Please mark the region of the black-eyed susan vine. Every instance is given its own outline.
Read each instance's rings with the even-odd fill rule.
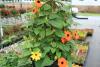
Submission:
[[[30,19],[28,23],[28,24],[25,25],[26,34],[27,35],[23,37],[24,39],[21,46],[20,45],[21,51],[19,52],[17,52],[18,60],[17,65],[15,66],[20,67],[30,67],[30,66],[32,63],[33,60],[36,67],[43,67],[51,65],[54,61],[55,61],[59,62],[56,64],[60,67],[69,67],[73,66],[68,64],[70,64],[69,61],[71,62],[72,61],[71,54],[72,51],[75,50],[75,40],[79,39],[78,33],[76,32],[72,32],[69,30],[71,25],[72,25],[73,21],[72,20],[71,5],[67,4],[68,3],[64,4],[61,0],[34,0],[34,5],[32,10],[32,14]]]
[[[26,38],[30,38],[28,39],[30,44],[27,44],[28,47],[29,45],[30,53],[31,53],[30,56],[27,56],[33,61],[34,61],[36,67],[42,67],[51,65],[54,61],[58,60],[58,66],[61,67],[69,67],[68,61],[71,61],[71,53],[75,48],[74,49],[75,44],[74,39],[78,39],[78,35],[77,32],[74,33],[69,30],[69,29],[72,24],[73,23],[71,13],[72,15],[71,10],[71,5],[65,4],[61,1],[59,0],[34,0],[34,4],[32,12],[33,15],[30,21],[32,22],[29,22],[26,29],[28,34],[27,34]],[[62,62],[64,59],[64,64],[61,65],[60,60],[60,58]],[[25,46],[24,44],[23,46]]]

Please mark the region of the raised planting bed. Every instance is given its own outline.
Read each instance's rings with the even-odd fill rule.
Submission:
[[[93,29],[73,29],[71,30],[72,32],[77,31],[78,34],[80,38],[79,40],[83,41],[81,40],[87,40],[85,39],[89,36],[92,36],[93,34]]]
[[[23,38],[23,35],[25,34],[21,33],[10,37],[8,37],[8,38],[3,40],[0,44],[0,49],[8,46],[18,42],[19,40],[20,42]]]
[[[77,64],[82,67],[84,66],[86,58],[87,58],[89,46],[89,42],[85,40],[88,38],[86,37],[91,37],[93,34],[93,29],[73,29],[71,30],[72,32],[77,31],[80,37],[78,42],[76,43],[77,49],[76,51],[72,52],[73,63]],[[85,43],[85,41],[86,41],[86,42]]]
[[[0,49],[6,47],[15,43],[23,39],[23,35],[25,35],[25,32],[23,27],[22,26],[21,28],[22,24],[17,25],[19,24],[15,25],[9,25],[3,26],[4,33],[4,37],[2,37],[2,41],[0,43]]]
[[[85,44],[76,44],[77,48],[78,47],[76,51],[72,53],[73,61],[73,63],[76,63],[80,65],[84,65],[88,52],[89,44],[87,43],[83,43]]]

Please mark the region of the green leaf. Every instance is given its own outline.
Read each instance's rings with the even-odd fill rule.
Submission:
[[[42,56],[44,59],[46,55],[49,51],[50,52],[51,47],[45,47],[43,48],[44,50],[43,54],[42,52]]]
[[[35,62],[35,66],[38,67],[44,67],[42,65],[43,59],[40,60]]]
[[[17,67],[22,67],[27,65],[31,65],[31,60],[30,62],[29,58],[20,58],[18,61]]]
[[[59,37],[63,37],[64,36],[64,32],[61,30],[56,30],[55,33],[55,35]]]
[[[45,58],[46,54],[46,52],[43,52],[42,54],[42,58]]]
[[[32,43],[29,42],[31,41],[25,41],[21,44],[24,44],[20,46],[22,49],[26,49],[31,48],[33,47]]]
[[[50,14],[49,18],[50,20],[55,19],[59,17],[58,15],[53,13],[54,14]]]
[[[48,36],[54,33],[53,32],[51,29],[50,29],[46,29],[46,36]]]
[[[33,48],[33,52],[36,52],[41,50],[38,48]]]
[[[51,52],[54,54],[56,52],[56,48],[51,48]]]
[[[57,48],[58,43],[54,42],[51,43],[51,44],[53,48]]]
[[[72,25],[72,21],[68,19],[67,18],[65,25],[64,23],[64,27],[68,27],[67,28],[71,26]]]
[[[56,55],[59,59],[61,56],[61,52],[60,51],[56,51]]]
[[[4,67],[2,66],[6,65],[7,61],[2,54],[0,57],[0,67]]]
[[[34,28],[34,32],[37,36],[39,34],[40,30],[39,28]]]
[[[44,38],[42,42],[52,42],[53,40],[53,38],[47,37],[45,39]]]
[[[67,45],[64,45],[63,47],[65,51],[69,51],[71,49],[69,45],[65,44]]]
[[[51,47],[47,46],[49,47],[45,47],[43,48],[46,53],[50,51]]]
[[[61,29],[64,27],[64,21],[59,19],[55,19],[53,20],[49,20],[49,24],[50,24],[56,28]]]
[[[31,55],[31,51],[29,50],[22,50],[22,55],[21,53],[20,58],[22,58],[27,57]]]
[[[39,32],[40,38],[41,39],[43,39],[45,37],[45,33],[46,34],[44,29],[41,29],[40,34]]]
[[[64,46],[64,44],[61,44],[61,43],[57,45],[60,50],[65,51]]]
[[[39,44],[41,43],[37,42],[35,43],[34,43],[33,47],[37,47],[41,45]]]
[[[51,65],[53,61],[51,60],[50,59],[50,58],[46,56],[43,61],[42,66],[42,67]]]
[[[71,53],[72,52],[66,52],[66,57],[68,61],[72,60]]]
[[[47,10],[51,9],[51,6],[47,4],[43,5],[42,9],[43,7],[43,10]]]
[[[35,19],[35,24],[39,25],[43,24],[47,22],[47,20],[45,16],[42,16]]]

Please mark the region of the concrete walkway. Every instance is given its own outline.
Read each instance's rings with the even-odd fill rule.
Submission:
[[[86,20],[82,19],[74,19],[74,21],[79,23],[80,25],[73,27],[74,28],[83,28],[81,29],[87,28],[94,29],[94,32],[92,37],[90,41],[89,48],[89,50],[88,55],[86,59],[86,63],[84,67],[100,67],[100,17],[88,17],[88,20],[84,19]]]

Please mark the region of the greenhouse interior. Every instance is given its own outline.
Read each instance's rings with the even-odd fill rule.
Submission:
[[[98,0],[0,0],[0,67],[100,67],[100,34],[100,1]]]

